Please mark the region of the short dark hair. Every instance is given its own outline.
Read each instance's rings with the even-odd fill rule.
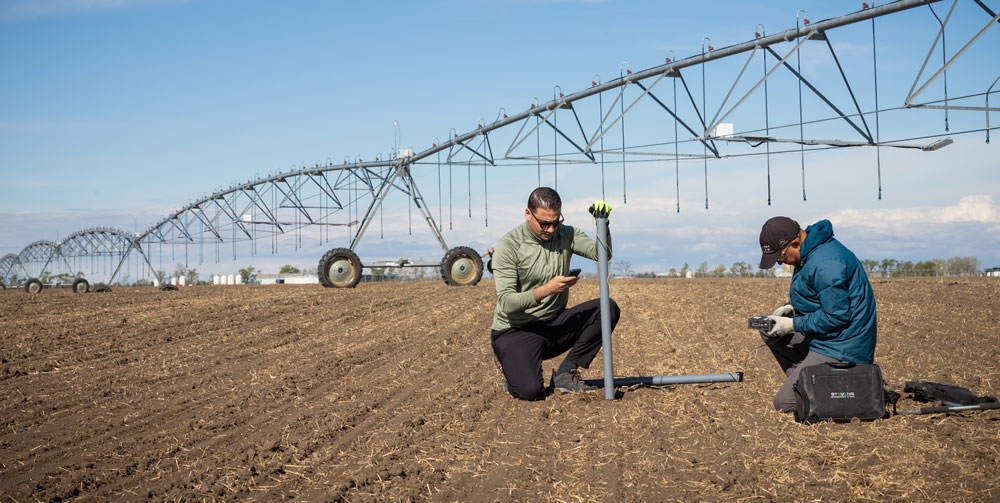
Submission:
[[[561,200],[559,195],[554,189],[547,187],[538,187],[529,196],[527,206],[529,210],[534,211],[540,207],[546,209],[557,211],[561,211]]]

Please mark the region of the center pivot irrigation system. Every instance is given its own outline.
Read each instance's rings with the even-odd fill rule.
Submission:
[[[600,166],[602,198],[607,199],[608,173],[627,204],[628,166],[639,164],[675,170],[678,213],[680,208],[680,163],[700,164],[704,171],[705,209],[709,207],[708,160],[758,157],[767,174],[767,203],[771,203],[771,158],[780,155],[799,157],[802,179],[802,200],[806,200],[806,153],[838,148],[872,147],[881,200],[881,148],[937,150],[953,142],[949,136],[978,133],[990,134],[990,96],[997,92],[998,68],[961,64],[960,59],[1000,21],[1000,16],[981,0],[954,0],[935,11],[936,0],[900,0],[812,23],[803,11],[796,12],[795,27],[770,36],[759,23],[751,40],[717,49],[705,37],[699,54],[677,60],[669,50],[663,64],[635,73],[622,62],[618,78],[604,82],[595,74],[588,88],[565,96],[557,85],[550,102],[533,99],[528,109],[510,116],[501,108],[493,123],[481,118],[475,129],[460,135],[453,127],[445,139],[420,152],[394,145],[390,155],[319,162],[258,177],[199,198],[139,233],[99,226],[79,231],[58,242],[38,241],[0,259],[0,280],[35,292],[56,281],[84,293],[91,288],[86,276],[107,278],[98,289],[107,290],[123,271],[155,277],[153,284],[162,285],[162,259],[177,260],[182,248],[185,266],[196,255],[199,262],[243,251],[276,253],[291,237],[296,251],[312,239],[327,244],[338,229],[346,229],[349,245],[328,250],[319,261],[319,281],[326,287],[353,287],[361,280],[363,268],[435,267],[450,286],[476,285],[483,274],[483,256],[468,246],[449,247],[443,237],[446,205],[448,230],[454,229],[456,170],[467,191],[468,217],[472,218],[474,175],[482,177],[482,216],[488,227],[489,171],[496,168],[536,168],[539,187],[544,169],[558,190],[560,165]],[[382,226],[383,202],[397,190],[407,197],[411,219],[415,208],[445,253],[441,261],[361,261],[354,250],[374,222]],[[876,34],[876,17],[900,18],[889,38],[904,32],[909,47],[924,32],[929,46],[909,91],[896,89],[900,100],[890,108],[879,108],[879,67],[880,40]],[[885,139],[889,119],[905,113],[907,126],[917,123],[912,114],[944,114],[944,133]],[[414,168],[423,175],[437,174],[437,218],[414,180]],[[854,49],[839,56],[832,41],[848,41]],[[853,76],[846,73],[840,61],[852,60]],[[508,145],[502,155],[494,154],[494,145]],[[948,70],[961,72],[959,78],[948,79]],[[627,128],[627,118],[644,126]],[[447,178],[447,193],[442,190],[442,172]],[[896,67],[902,59],[891,54]]]

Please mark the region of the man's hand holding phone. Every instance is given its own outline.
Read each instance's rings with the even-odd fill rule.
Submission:
[[[542,286],[535,288],[534,295],[536,302],[539,302],[546,297],[553,294],[564,292],[577,283],[581,269],[571,269],[566,276],[556,276]]]

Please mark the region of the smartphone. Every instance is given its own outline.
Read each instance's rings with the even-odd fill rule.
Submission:
[[[578,277],[581,272],[581,268],[573,268],[575,269],[571,269],[568,273],[567,276]]]

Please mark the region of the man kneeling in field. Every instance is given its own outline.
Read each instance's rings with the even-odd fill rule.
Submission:
[[[862,364],[873,364],[877,333],[876,306],[874,295],[863,266],[853,253],[833,237],[832,223],[822,220],[802,230],[796,221],[780,216],[769,219],[762,228],[759,239],[762,251],[761,268],[768,269],[776,263],[794,265],[788,304],[777,309],[768,318],[776,322],[769,332],[761,331],[761,335],[786,375],[786,380],[773,399],[773,405],[778,411],[789,412],[795,410],[796,400],[793,387],[804,367],[828,363],[852,362]]]
[[[570,288],[578,282],[578,276],[568,274],[573,253],[596,261],[598,256],[598,244],[578,229],[563,224],[560,196],[552,188],[542,187],[534,190],[529,197],[524,222],[509,232],[498,242],[492,259],[497,299],[491,334],[492,348],[501,365],[510,394],[522,400],[542,399],[550,390],[544,386],[541,362],[569,351],[550,381],[551,387],[560,392],[569,393],[597,389],[583,383],[579,375],[578,367],[587,368],[602,346],[599,299],[593,299],[566,310]],[[607,218],[612,208],[604,201],[596,201],[589,209],[594,218]],[[611,325],[613,329],[620,317],[620,308],[611,300]],[[610,257],[611,240],[609,232],[607,245]]]

